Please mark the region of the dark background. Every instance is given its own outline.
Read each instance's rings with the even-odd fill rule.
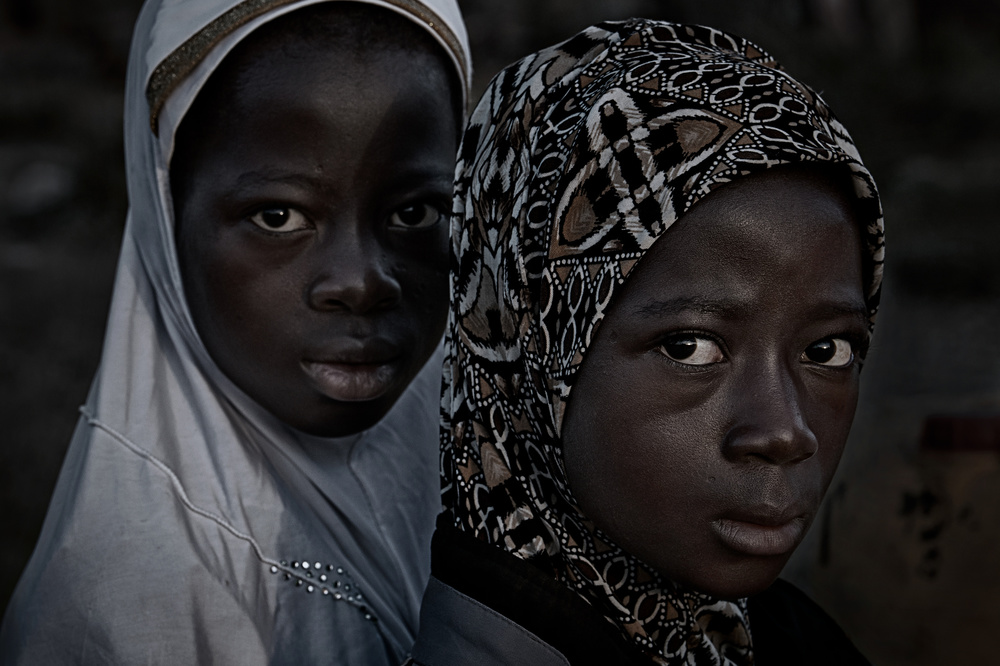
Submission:
[[[888,267],[883,308],[851,443],[822,514],[786,573],[830,610],[874,662],[885,665],[988,663],[995,659],[994,635],[1000,619],[1000,159],[1000,1],[974,0],[463,0],[475,60],[477,97],[497,68],[599,20],[640,16],[709,24],[752,38],[773,53],[791,72],[822,91],[854,136],[880,186],[886,210]],[[37,537],[61,460],[98,360],[126,206],[121,134],[122,89],[131,29],[140,4],[137,0],[0,0],[0,485],[0,603],[5,603]]]

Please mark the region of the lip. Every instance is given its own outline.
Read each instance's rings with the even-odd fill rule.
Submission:
[[[343,402],[364,402],[382,397],[394,386],[399,373],[397,355],[390,345],[376,342],[350,344],[323,354],[316,354],[320,360],[313,358],[303,359],[300,364],[315,389],[326,397]]]
[[[775,556],[790,553],[800,542],[807,528],[807,520],[805,514],[795,515],[789,518],[764,513],[757,515],[742,515],[718,519],[712,522],[712,528],[723,544],[735,551],[752,556]]]

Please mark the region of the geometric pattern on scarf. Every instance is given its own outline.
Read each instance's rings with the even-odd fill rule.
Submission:
[[[442,404],[442,492],[446,515],[454,526],[543,569],[581,596],[656,663],[751,665],[754,657],[745,600],[725,601],[676,586],[618,546],[580,511],[565,478],[560,441],[561,422],[577,371],[602,317],[635,264],[670,225],[712,190],[728,182],[779,164],[836,163],[852,175],[865,255],[865,291],[871,326],[878,306],[884,246],[881,209],[875,185],[847,132],[817,93],[788,75],[765,51],[748,41],[711,28],[635,19],[601,24],[515,63],[496,76],[472,116],[460,151],[452,235],[452,284]]]

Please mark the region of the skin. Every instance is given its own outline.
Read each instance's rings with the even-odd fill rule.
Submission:
[[[575,384],[563,427],[564,458],[569,484],[583,512],[618,543],[668,579],[718,597],[733,599],[759,593],[773,582],[812,522],[840,459],[854,415],[866,326],[859,230],[848,199],[818,172],[780,167],[723,186],[694,207],[657,241],[631,274],[600,327]]]
[[[328,39],[305,40],[287,31],[248,42],[230,55],[202,93],[178,139],[178,156],[173,169],[179,260],[187,298],[197,329],[214,361],[237,386],[289,426],[320,436],[341,436],[367,429],[384,416],[431,355],[442,335],[447,309],[447,236],[457,131],[451,84],[442,56],[410,42],[339,45]]]

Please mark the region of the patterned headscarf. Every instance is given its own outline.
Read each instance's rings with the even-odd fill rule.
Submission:
[[[777,165],[793,163],[838,163],[853,183],[865,252],[865,293],[872,323],[879,299],[883,251],[882,214],[875,186],[847,132],[816,93],[784,72],[769,54],[750,42],[711,28],[638,20],[594,26],[563,43],[523,59],[497,75],[472,116],[460,154],[453,233],[453,280],[443,401],[442,465],[445,518],[459,529],[544,569],[588,602],[657,663],[750,664],[753,659],[745,600],[730,603],[677,587],[618,546],[580,511],[567,484],[559,434],[575,377],[599,323],[636,262],[675,221],[712,190],[728,182]]]

